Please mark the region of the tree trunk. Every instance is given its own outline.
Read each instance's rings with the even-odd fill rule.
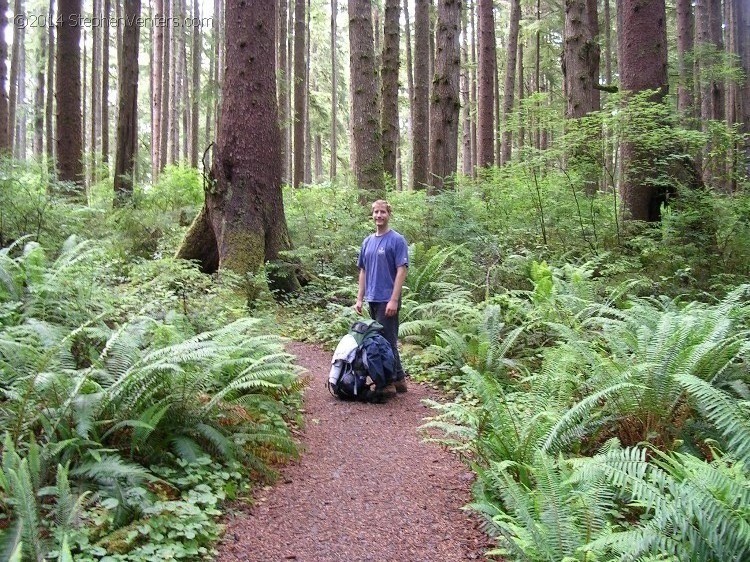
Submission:
[[[199,120],[200,100],[201,46],[201,27],[196,23],[193,28],[192,33],[192,45],[191,49],[192,63],[192,100],[191,123],[191,141],[190,162],[192,167],[198,167]],[[193,15],[195,23],[200,21],[200,9],[198,0],[193,0]]]
[[[385,8],[381,82],[382,82],[382,102],[383,106],[381,118],[384,169],[392,178],[396,177],[397,151],[399,140],[399,119],[398,104],[400,33],[399,21],[400,17],[400,0],[386,0]]]
[[[293,150],[294,158],[293,185],[296,189],[304,182],[304,160],[305,148],[304,139],[305,75],[306,66],[305,47],[306,26],[305,21],[306,0],[295,0],[294,62],[294,145]]]
[[[287,36],[289,31],[287,28],[287,13],[288,7],[287,0],[279,0],[277,20],[278,33],[277,37],[278,41],[277,50],[277,77],[278,101],[282,139],[281,148],[281,156],[283,165],[282,182],[289,184],[291,179],[286,164],[288,156],[287,151],[287,146],[289,142],[289,116],[287,111],[289,91],[289,77],[287,73],[287,68],[288,64],[287,59],[288,55],[287,48]]]
[[[471,132],[472,177],[476,179],[476,175],[478,164],[478,128],[477,124],[478,120],[477,72],[478,68],[477,49],[477,38],[475,10],[476,0],[467,0],[470,2],[471,38],[471,53],[470,96]]]
[[[689,62],[693,55],[693,25],[694,21],[691,0],[677,0],[676,5],[677,27],[677,42],[678,72],[679,76],[678,85],[678,110],[682,117],[683,121],[690,120],[694,117],[693,112],[692,66]]]
[[[338,116],[337,118],[338,92],[337,45],[337,25],[338,7],[337,0],[331,0],[331,101],[331,121],[330,144],[330,167],[329,176],[332,183],[335,179],[337,174],[337,136]]]
[[[90,181],[96,181],[98,178],[98,171],[97,167],[98,161],[98,143],[100,134],[101,100],[100,94],[101,80],[100,72],[101,68],[101,44],[102,26],[97,25],[92,27],[92,48],[91,71],[91,86],[90,133],[89,158],[91,163],[90,176]],[[95,18],[101,18],[101,0],[93,0],[93,12]]]
[[[408,136],[408,146],[413,148],[414,138],[413,130],[414,126],[414,105],[413,103],[415,94],[414,83],[414,71],[411,41],[411,29],[409,11],[409,4],[408,0],[403,0],[403,8],[405,23],[405,38],[406,60],[407,90],[409,103]],[[398,149],[399,157],[398,156],[399,167],[403,166],[404,157],[399,143]],[[407,177],[407,184],[413,187],[413,178],[410,183]],[[401,180],[401,184],[403,187],[403,170],[398,170],[402,173]]]
[[[477,109],[477,150],[479,167],[491,167],[494,163],[494,86],[496,70],[496,56],[494,36],[495,31],[493,7],[492,0],[478,0],[479,36],[478,92]]]
[[[739,29],[737,36],[738,38],[738,50],[740,58],[740,62],[745,79],[739,87],[737,92],[738,114],[738,119],[741,124],[740,131],[745,135],[744,156],[744,173],[750,177],[750,6],[741,0],[737,2],[737,18]]]
[[[9,135],[9,102],[7,93],[8,77],[7,57],[8,53],[8,47],[6,39],[6,33],[8,25],[8,0],[0,0],[0,156],[8,155],[11,151],[11,147]]]
[[[429,16],[430,0],[415,0],[415,10],[414,57],[415,61],[414,76],[413,120],[412,152],[413,184],[413,189],[424,189],[428,182],[429,151],[429,71],[430,25]]]
[[[364,203],[366,198],[378,199],[384,196],[384,174],[380,128],[379,107],[373,37],[372,14],[368,0],[349,0],[349,24],[351,88],[352,92],[352,127],[354,151],[354,170],[358,189],[360,190],[360,202]]]
[[[323,175],[323,157],[322,138],[320,134],[316,134],[314,146],[315,146],[315,155],[314,159],[315,163],[314,168],[314,177],[313,179],[315,183],[322,181]]]
[[[170,26],[164,26],[162,41],[161,84],[161,96],[159,126],[160,127],[159,140],[160,144],[159,151],[159,173],[164,170],[168,160],[169,140],[170,123],[171,117],[169,108],[170,104],[170,81],[171,39]],[[172,0],[163,0],[162,8],[164,17],[167,18],[171,17],[171,4]],[[219,27],[214,27],[215,31]]]
[[[54,146],[54,83],[55,61],[55,41],[54,26],[50,23],[47,30],[47,74],[45,114],[46,136],[46,148],[47,166],[50,171],[55,169],[53,164],[55,151]],[[54,14],[54,0],[50,0],[48,16],[48,22],[52,22]],[[0,84],[1,97],[7,100],[4,93],[4,89]],[[0,55],[3,61],[0,64],[0,69],[4,64],[5,56]],[[0,123],[8,124],[0,118]],[[1,108],[2,101],[0,101]]]
[[[27,142],[26,79],[26,55],[25,42],[26,30],[23,29],[20,36],[21,46],[19,53],[19,70],[18,99],[20,103],[20,109],[17,121],[18,125],[17,144],[18,148],[17,153],[21,159],[25,160],[27,156],[27,152],[26,148]]]
[[[611,85],[613,73],[612,72],[612,53],[611,30],[612,26],[611,23],[610,0],[604,0],[604,15],[605,27],[604,34],[605,56],[605,77],[606,85]]]
[[[453,179],[457,171],[458,137],[460,102],[459,82],[460,76],[460,49],[459,45],[460,29],[461,0],[438,0],[438,16],[436,32],[436,48],[435,71],[432,83],[430,114],[430,191],[434,193],[453,185]]]
[[[43,27],[37,30],[39,42],[39,56],[36,62],[37,66],[36,71],[36,85],[34,103],[34,134],[33,153],[36,159],[41,159],[44,151],[44,127],[45,77],[45,67],[47,55],[47,40],[46,31]]]
[[[156,183],[161,167],[161,135],[163,71],[164,49],[164,26],[153,26],[153,42],[152,46],[153,64],[151,70],[152,91],[151,124],[151,132],[152,136],[151,149],[152,182]],[[154,0],[153,11],[155,20],[160,21],[164,16],[164,0]]]
[[[182,163],[190,163],[191,154],[190,143],[192,136],[190,129],[191,121],[190,86],[191,81],[188,69],[188,60],[187,51],[188,37],[186,29],[182,27],[179,29],[181,50],[180,63],[181,101],[180,105],[182,121]],[[185,21],[188,16],[187,0],[180,0],[181,8],[181,21]]]
[[[521,109],[525,97],[524,78],[524,48],[523,43],[519,40],[518,47],[518,55],[517,59],[518,75],[518,105]],[[518,148],[521,149],[524,145],[525,128],[524,127],[525,119],[522,111],[519,110],[518,117]]]
[[[518,43],[520,16],[520,0],[511,0],[510,24],[507,49],[507,65],[505,71],[504,90],[502,114],[502,133],[501,166],[507,163],[511,160],[512,142],[513,136],[509,126],[514,105],[515,82],[518,47]]]
[[[280,253],[291,248],[284,212],[281,188],[281,141],[277,109],[275,63],[275,34],[276,0],[255,0],[251,4],[241,0],[228,0],[226,4],[226,71],[223,83],[223,104],[221,122],[211,172],[213,185],[207,192],[204,206],[188,232],[177,257],[200,260],[204,272],[226,267],[242,276],[256,273],[264,262],[271,262],[266,272],[271,289],[286,293],[300,288],[293,267],[280,262]]]
[[[659,90],[653,101],[661,102],[668,91],[666,21],[664,0],[618,0],[619,57],[621,84],[624,91],[637,92],[648,89]],[[620,186],[621,200],[626,218],[647,221],[659,220],[659,209],[662,199],[655,185],[649,179],[655,168],[658,155],[646,152],[630,142],[624,142],[621,147],[621,157],[623,176]]]
[[[462,12],[462,33],[461,58],[462,62],[460,79],[461,93],[462,129],[462,173],[467,177],[471,175],[473,162],[471,136],[472,126],[471,118],[469,52],[469,40],[467,34],[467,17],[468,7],[465,3]]]
[[[109,161],[109,86],[110,69],[109,67],[110,57],[110,34],[108,26],[103,26],[103,33],[102,58],[102,87],[101,124],[101,152],[103,165],[107,165]],[[111,8],[111,0],[103,0],[103,13],[105,18],[109,19]]]
[[[122,36],[122,42],[123,54],[121,58],[122,65],[119,73],[118,86],[119,92],[114,184],[115,204],[121,206],[132,198],[137,141],[137,108],[138,74],[139,27],[134,20],[140,15],[141,5],[141,0],[124,0],[124,8],[125,20]]]
[[[10,80],[9,89],[9,112],[8,123],[9,145],[14,156],[18,157],[16,140],[17,132],[17,124],[18,120],[17,115],[19,80],[20,49],[23,47],[22,34],[24,27],[23,25],[13,25],[13,41],[11,51]],[[15,0],[14,5],[14,15],[17,17],[23,17],[24,11],[22,0]]]
[[[56,82],[56,98],[57,104],[56,127],[57,167],[59,180],[74,183],[65,193],[82,201],[86,198],[82,190],[83,180],[82,149],[81,64],[80,42],[81,38],[81,26],[71,25],[81,13],[82,6],[81,0],[59,0],[59,22],[57,26]]]
[[[311,68],[311,0],[307,0],[306,25],[305,31],[306,37],[305,83],[304,92],[304,130],[305,138],[304,145],[305,149],[304,154],[304,184],[312,184],[312,139],[310,117],[310,93],[314,86],[311,80],[310,70]]]

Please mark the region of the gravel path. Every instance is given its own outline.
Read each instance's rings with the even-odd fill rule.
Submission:
[[[217,560],[221,562],[249,561],[270,562],[294,560],[304,562],[460,562],[483,559],[482,551],[488,546],[475,521],[461,507],[469,501],[472,474],[449,453],[435,445],[422,442],[417,428],[431,411],[420,400],[435,393],[425,387],[410,382],[409,393],[393,396],[386,404],[376,405],[342,402],[330,396],[324,385],[330,365],[330,353],[309,344],[291,343],[288,348],[313,379],[305,398],[304,452],[299,460],[283,468],[278,483],[259,492],[253,507],[234,512],[225,521],[227,527]]]

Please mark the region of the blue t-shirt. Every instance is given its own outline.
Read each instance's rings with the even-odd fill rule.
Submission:
[[[408,248],[405,238],[395,230],[391,230],[380,236],[373,233],[364,239],[357,263],[359,268],[365,270],[365,300],[369,302],[388,302],[392,295],[398,266],[408,266]]]

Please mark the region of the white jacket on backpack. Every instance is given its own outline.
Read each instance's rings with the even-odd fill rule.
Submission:
[[[330,371],[328,380],[330,385],[334,385],[338,383],[344,363],[351,363],[354,359],[358,345],[356,341],[352,335],[347,334],[339,342],[334,352],[332,359],[332,366]]]

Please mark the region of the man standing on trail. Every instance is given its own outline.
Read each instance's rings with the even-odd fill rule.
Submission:
[[[396,377],[394,384],[396,391],[402,393],[407,391],[406,381],[397,346],[402,287],[407,275],[408,261],[408,247],[404,237],[388,226],[392,210],[391,206],[386,200],[377,200],[372,205],[372,216],[377,231],[364,239],[358,260],[359,273],[357,298],[354,308],[358,314],[362,313],[363,300],[367,301],[371,318],[383,325],[382,334],[392,347],[396,364]]]

